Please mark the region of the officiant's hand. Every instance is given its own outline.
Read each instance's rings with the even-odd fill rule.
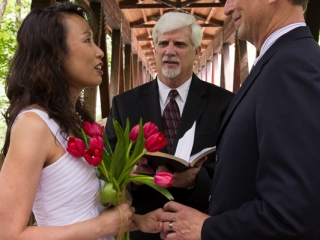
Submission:
[[[130,176],[133,176],[139,174],[149,175],[153,175],[154,171],[151,167],[148,166],[148,162],[147,158],[143,157],[142,157],[137,164],[136,164],[131,173]],[[136,187],[143,184],[144,183],[138,182],[133,182],[133,187]]]
[[[193,167],[189,168],[186,170],[182,172],[176,172],[172,173],[173,175],[173,182],[172,186],[174,187],[181,188],[193,188],[196,184],[197,176],[203,163],[207,158],[207,157],[202,158],[204,159],[199,160],[197,164]],[[159,168],[158,166],[157,172],[171,172],[164,166],[160,166]]]

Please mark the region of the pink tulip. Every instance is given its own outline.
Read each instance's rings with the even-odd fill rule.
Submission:
[[[102,151],[97,147],[92,147],[84,151],[84,157],[85,159],[88,163],[89,164],[93,166],[97,166],[101,163],[102,159]]]
[[[165,172],[159,172],[155,174],[154,179],[154,183],[159,186],[164,187],[166,188],[171,186],[173,182],[173,178],[171,173]]]
[[[85,149],[85,144],[81,139],[73,137],[69,137],[66,150],[67,150],[68,153],[77,158],[83,157]]]
[[[103,136],[103,132],[101,127],[98,123],[94,122],[92,124],[93,132],[93,136],[97,136],[101,137]]]
[[[155,152],[160,150],[166,146],[166,140],[164,134],[160,132],[158,132],[152,135],[146,140],[145,144],[145,148],[150,152]]]
[[[130,140],[134,142],[137,141],[139,130],[139,124],[138,124],[134,126],[131,131],[129,135]]]
[[[99,136],[95,136],[97,137],[92,137],[89,142],[90,147],[96,147],[100,149],[102,151],[104,147],[104,143],[102,138]]]
[[[153,134],[157,132],[158,132],[158,128],[155,124],[151,122],[148,122],[144,124],[143,129],[145,139],[147,139]]]
[[[83,122],[83,129],[86,134],[91,137],[99,136],[101,137],[103,136],[103,132],[100,125],[98,123],[94,122],[92,124],[89,122]]]

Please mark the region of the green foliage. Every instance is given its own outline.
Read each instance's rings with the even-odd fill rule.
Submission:
[[[3,113],[7,107],[7,103],[8,101],[5,94],[4,84],[10,61],[14,54],[16,47],[16,37],[17,31],[21,23],[18,19],[24,18],[30,9],[31,0],[22,0],[21,5],[17,5],[16,0],[8,0],[7,4],[1,24],[0,31],[0,115],[0,148],[2,148],[6,130],[6,126],[5,121],[1,113]]]

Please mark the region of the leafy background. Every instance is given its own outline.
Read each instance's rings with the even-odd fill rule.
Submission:
[[[21,24],[23,18],[30,12],[30,8],[31,0],[3,0],[0,4],[1,7],[0,12],[0,19],[2,19],[0,23],[0,109],[1,113],[0,118],[0,147],[2,148],[6,130],[6,126],[5,121],[2,114],[8,105],[8,101],[5,94],[4,83],[10,60],[12,57],[16,48],[16,36],[17,30]]]

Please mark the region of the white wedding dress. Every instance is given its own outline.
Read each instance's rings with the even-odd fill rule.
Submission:
[[[32,211],[33,211],[38,226],[63,226],[87,220],[98,216],[104,209],[100,202],[96,200],[95,196],[100,188],[100,180],[98,179],[94,168],[88,164],[83,158],[75,158],[67,152],[62,157],[52,164],[43,168]],[[67,142],[60,133],[61,129],[53,120],[48,117],[47,113],[37,109],[30,109],[21,112],[18,116],[27,112],[33,112],[40,116],[46,123],[58,141],[65,150],[67,146]],[[99,238],[99,240],[114,240],[114,237],[106,237],[104,238]]]

